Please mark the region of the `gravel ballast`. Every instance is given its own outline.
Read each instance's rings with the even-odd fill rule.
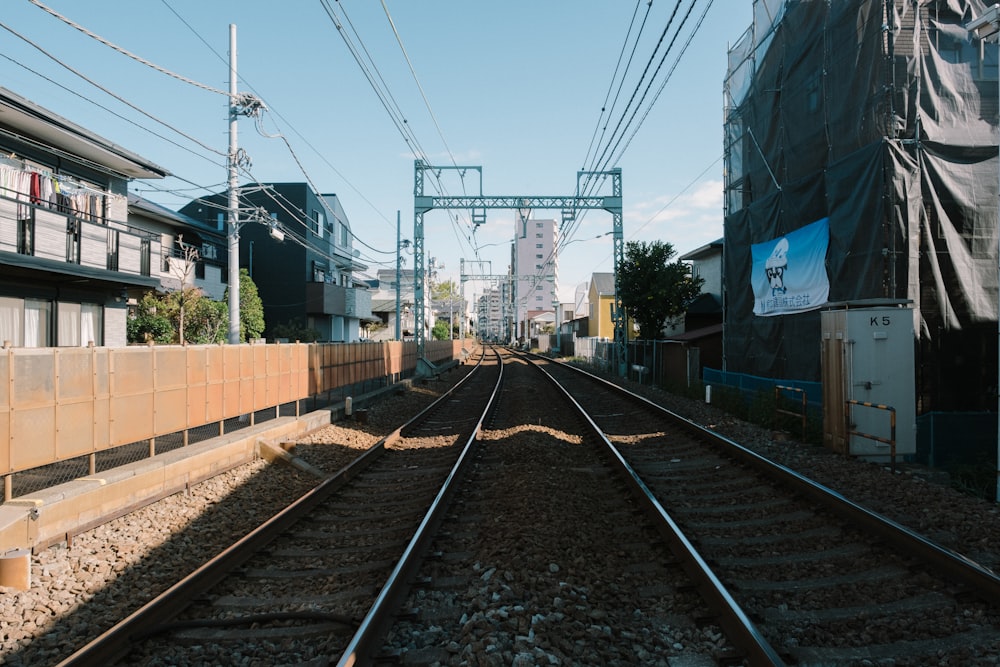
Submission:
[[[316,484],[317,478],[289,465],[270,465],[258,460],[224,473],[173,496],[74,537],[71,544],[56,545],[32,556],[32,587],[27,591],[0,588],[0,663],[8,665],[53,665],[207,560]],[[996,504],[962,494],[950,488],[928,481],[919,469],[906,465],[894,474],[885,466],[851,460],[818,446],[774,439],[771,431],[735,419],[715,407],[655,390],[650,397],[676,412],[784,464],[990,568],[1000,570],[1000,510]],[[394,394],[368,407],[365,421],[341,421],[299,439],[294,453],[323,471],[334,472],[450,387],[465,371],[459,370],[404,392]]]

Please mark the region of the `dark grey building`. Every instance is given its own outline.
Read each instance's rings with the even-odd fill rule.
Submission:
[[[371,298],[365,283],[354,279],[354,272],[368,267],[357,262],[350,222],[335,194],[316,194],[307,183],[269,183],[246,185],[240,189],[239,266],[248,270],[256,285],[263,304],[267,338],[273,338],[275,331],[289,326],[317,332],[319,341],[357,342],[362,336],[361,322],[371,319]],[[228,193],[219,193],[192,202],[181,209],[181,213],[222,231],[226,229]]]

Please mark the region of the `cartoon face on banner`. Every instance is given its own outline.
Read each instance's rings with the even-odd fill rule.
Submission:
[[[751,281],[754,294],[754,314],[761,316],[771,316],[803,312],[818,308],[827,302],[829,293],[829,282],[826,271],[825,262],[829,241],[829,222],[826,217],[818,221],[773,240],[751,246],[752,260],[752,270]]]
[[[787,239],[783,237],[777,241],[777,244],[765,264],[765,271],[771,290],[771,295],[785,294],[788,291],[784,284],[784,274],[787,267],[787,255],[789,244]]]

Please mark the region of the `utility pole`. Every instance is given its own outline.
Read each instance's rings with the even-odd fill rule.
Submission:
[[[240,284],[239,261],[238,159],[237,122],[238,112],[237,77],[236,24],[229,25],[229,150],[227,159],[228,177],[228,274],[229,294],[228,301],[229,317],[228,344],[240,344]]]
[[[229,24],[229,147],[227,158],[227,167],[228,199],[227,203],[228,233],[228,268],[227,277],[229,289],[228,307],[229,315],[228,344],[240,344],[240,280],[239,257],[239,230],[242,224],[239,219],[238,167],[246,157],[239,152],[237,135],[238,130],[237,119],[240,114],[259,118],[265,109],[263,101],[250,93],[239,94],[237,90],[237,67],[236,24]],[[271,236],[280,241],[285,237],[275,222],[270,231]],[[250,220],[261,222],[266,216],[260,216],[261,208],[251,212]]]
[[[401,213],[397,210],[397,252],[396,275],[395,279],[396,287],[395,310],[395,340],[399,341],[402,340],[401,318],[401,308],[402,274],[401,270],[402,256],[402,250],[409,247],[410,240],[401,240]]]

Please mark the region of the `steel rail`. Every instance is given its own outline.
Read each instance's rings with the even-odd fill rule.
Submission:
[[[498,378],[488,401],[461,453],[410,542],[381,590],[372,606],[337,663],[338,667],[348,667],[371,664],[382,646],[384,636],[400,606],[409,592],[410,584],[419,568],[449,505],[458,483],[472,457],[470,452],[480,438],[483,422],[493,408],[503,380],[503,364],[498,351],[493,349],[499,368]]]
[[[647,407],[676,421],[685,429],[737,460],[767,475],[797,492],[816,501],[868,533],[883,540],[904,556],[914,557],[933,565],[942,576],[966,587],[981,599],[996,606],[1000,606],[1000,576],[984,566],[953,550],[943,546],[883,515],[858,504],[839,493],[783,465],[773,461],[644,397],[634,393],[612,382],[571,365],[553,361],[562,367],[584,375],[618,392],[644,403]]]
[[[558,380],[537,363],[533,363],[566,397],[579,413],[602,443],[605,452],[631,489],[644,512],[652,518],[658,532],[665,540],[685,571],[692,579],[711,609],[718,615],[719,623],[732,643],[755,666],[782,666],[786,664],[712,570],[677,524],[638,475],[587,412]]]
[[[384,453],[386,446],[398,440],[403,432],[417,425],[443,404],[481,368],[485,355],[485,351],[474,369],[446,392],[412,418],[373,445],[361,455],[340,471],[326,479],[275,515],[115,625],[60,662],[56,667],[106,667],[117,662],[129,652],[135,641],[151,633],[159,626],[172,620],[206,590],[214,586],[286,530],[288,526],[305,516],[359,474]]]

